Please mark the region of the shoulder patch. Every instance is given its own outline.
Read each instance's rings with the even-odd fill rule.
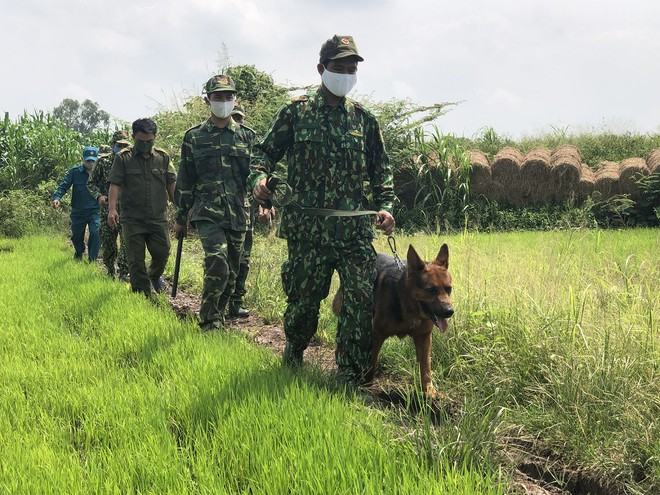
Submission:
[[[304,102],[308,101],[308,96],[303,94],[304,95],[300,95],[292,97],[291,102],[293,103]]]
[[[164,149],[157,147],[154,146],[154,151],[158,152],[164,155],[169,156],[167,152]]]

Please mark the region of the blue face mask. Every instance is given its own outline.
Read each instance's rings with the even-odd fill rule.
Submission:
[[[118,154],[121,149],[121,148],[118,144],[114,144],[112,147],[112,150],[113,154]]]

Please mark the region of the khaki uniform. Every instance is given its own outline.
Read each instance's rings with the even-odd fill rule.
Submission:
[[[168,197],[167,186],[176,181],[176,174],[169,157],[165,151],[155,148],[148,156],[138,153],[131,147],[123,150],[116,156],[108,179],[111,184],[115,184],[122,187],[120,216],[123,236],[126,243],[126,249],[129,267],[131,287],[133,291],[151,294],[151,280],[157,280],[163,273],[168,259],[170,246],[166,216]],[[152,259],[148,272],[145,264],[145,245],[151,255]]]

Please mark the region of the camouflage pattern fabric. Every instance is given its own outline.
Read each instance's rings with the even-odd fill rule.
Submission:
[[[204,279],[201,305],[200,310],[200,325],[204,328],[224,321],[224,315],[227,304],[233,292],[241,255],[245,232],[226,229],[215,222],[204,220],[194,222],[205,253],[204,264]]]
[[[280,235],[288,240],[289,254],[282,270],[283,283],[288,299],[284,327],[287,341],[284,362],[293,364],[301,361],[303,352],[317,327],[320,301],[327,296],[333,269],[338,271],[346,291],[338,326],[336,359],[340,372],[349,379],[359,382],[370,364],[372,300],[375,275],[375,255],[370,243],[373,238],[373,217],[324,217],[304,214],[299,207],[351,210],[369,209],[367,197],[370,191],[374,209],[391,211],[394,198],[391,167],[384,146],[379,124],[373,115],[356,102],[344,97],[336,107],[327,105],[323,93],[319,90],[310,97],[299,97],[281,109],[264,140],[255,147],[249,184],[252,188],[262,179],[273,173],[275,164],[286,157],[286,181],[291,189],[290,197],[281,209]]]
[[[331,242],[335,240],[373,239],[373,217],[365,216],[348,218],[312,216],[302,213],[299,207],[351,210],[368,209],[365,182],[369,184],[375,209],[391,211],[394,197],[391,167],[385,150],[379,124],[373,115],[356,102],[345,97],[337,107],[326,106],[323,94],[318,90],[312,97],[299,97],[279,111],[271,128],[262,142],[256,145],[249,182],[252,189],[259,180],[274,172],[274,164],[286,157],[286,180],[292,191],[288,204],[282,208],[280,236],[292,240],[316,239],[322,242]]]
[[[206,220],[214,222],[226,229],[245,232],[249,224],[249,212],[250,204],[248,199],[246,181],[249,174],[251,150],[255,137],[254,131],[243,125],[238,124],[231,119],[226,128],[217,128],[210,119],[204,123],[188,130],[185,135],[181,151],[181,159],[177,182],[178,200],[177,223],[185,224],[190,211],[192,222]]]
[[[238,124],[231,119],[225,128],[216,127],[210,119],[200,125],[189,129],[185,134],[181,152],[181,160],[177,182],[177,223],[186,224],[189,215],[198,229],[205,253],[204,287],[200,312],[200,322],[202,326],[222,321],[227,302],[234,290],[245,232],[250,228],[250,208],[246,182],[249,172],[252,146],[255,139],[255,132],[243,125]]]
[[[300,365],[303,353],[317,329],[320,303],[328,295],[333,271],[337,269],[341,281],[343,300],[342,309],[339,317],[336,338],[336,360],[340,374],[349,381],[361,382],[370,365],[372,338],[373,293],[376,274],[375,260],[376,256],[374,249],[367,241],[330,246],[307,242],[288,241],[288,258],[282,267],[282,281],[288,302],[284,320],[284,329],[286,337],[285,362],[290,365]]]
[[[235,289],[230,299],[232,302],[240,304],[247,292],[246,287],[246,282],[250,266],[251,253],[253,244],[254,227],[256,212],[256,204],[253,204],[250,210],[250,226],[246,232],[241,251],[239,266],[235,283]]]
[[[118,274],[121,279],[127,279],[129,274],[129,269],[126,251],[126,245],[121,227],[113,229],[107,224],[108,211],[107,207],[102,207],[100,220],[101,224],[100,232],[103,263],[106,267],[108,273],[111,277],[115,277],[116,273],[115,262],[118,269]],[[118,248],[117,243],[118,238],[120,242]]]
[[[115,230],[110,228],[107,223],[108,207],[101,207],[100,219],[101,223],[100,231],[102,255],[104,264],[109,275],[115,277],[115,262],[117,262],[120,277],[124,278],[128,276],[128,263],[126,255],[126,248],[121,231],[121,227]],[[109,183],[108,178],[114,157],[113,153],[101,154],[93,170],[87,183],[87,187],[91,195],[98,201],[99,197],[108,195]],[[117,249],[117,239],[120,238],[120,247]]]

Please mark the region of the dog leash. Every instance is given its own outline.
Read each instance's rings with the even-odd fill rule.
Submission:
[[[391,234],[387,236],[387,241],[393,255],[396,264],[399,271],[404,271],[405,267],[404,263],[403,263],[398,254],[396,246],[396,238]]]

